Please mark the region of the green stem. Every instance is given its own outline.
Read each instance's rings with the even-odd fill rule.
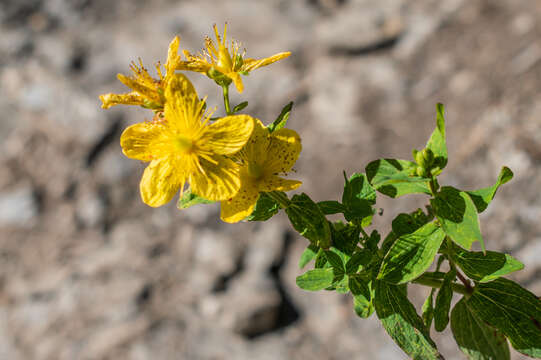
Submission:
[[[444,280],[440,280],[432,278],[422,276],[412,281],[412,283],[428,286],[435,288],[441,288]],[[454,283],[451,284],[453,291],[464,295],[471,295],[473,289],[467,287],[460,284]]]
[[[226,113],[227,115],[231,115],[234,113],[232,113],[230,104],[228,88],[229,88],[229,85],[222,85],[223,94],[224,102]]]
[[[290,204],[291,203],[288,197],[284,194],[280,192],[274,191],[271,192],[265,193],[276,202],[280,205],[281,208],[286,209]]]

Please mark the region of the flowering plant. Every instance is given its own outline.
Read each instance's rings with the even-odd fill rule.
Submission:
[[[301,181],[284,178],[294,165],[301,151],[301,137],[293,130],[285,128],[293,103],[286,105],[276,120],[268,125],[242,112],[249,103],[244,102],[232,107],[229,98],[229,86],[233,83],[240,94],[244,90],[241,76],[289,56],[288,51],[260,60],[247,58],[236,42],[226,43],[226,27],[221,37],[215,25],[216,46],[209,37],[205,42],[205,50],[195,56],[186,50],[179,56],[179,37],[174,38],[170,45],[164,75],[157,64],[158,79],[154,79],[142,65],[132,64],[133,76],[118,75],[119,80],[133,90],[126,94],[105,94],[100,97],[105,109],[118,104],[138,105],[154,111],[154,120],[129,126],[121,135],[121,145],[125,156],[148,162],[140,184],[142,202],[154,207],[168,203],[180,190],[179,209],[219,201],[221,205],[221,220],[232,223],[240,221],[265,221],[284,209],[293,227],[310,242],[298,262],[301,269],[313,260],[315,267],[296,278],[297,286],[308,291],[328,290],[352,295],[355,313],[363,319],[375,313],[389,335],[413,359],[443,359],[430,335],[432,324],[439,333],[449,325],[459,347],[469,359],[510,359],[509,343],[520,353],[541,358],[541,303],[535,295],[516,283],[502,277],[523,268],[523,264],[509,255],[487,250],[480,229],[478,214],[486,210],[499,188],[513,177],[511,170],[503,167],[494,185],[476,190],[462,190],[439,184],[438,178],[448,161],[445,131],[444,107],[439,103],[436,108],[436,127],[423,150],[413,150],[413,160],[381,159],[370,162],[363,173],[344,174],[345,182],[341,201],[314,202],[305,192],[289,197],[286,192],[299,188]],[[378,193],[393,198],[416,193],[428,196],[427,208],[399,214],[392,222],[392,229],[383,239],[377,230],[367,231],[372,222]],[[222,88],[226,117],[217,118],[207,109],[206,98],[200,98],[190,80],[176,71],[192,71],[205,74]],[[407,287],[411,284],[430,286],[431,291],[419,314],[408,298]],[[340,213],[344,220],[332,221],[325,216]],[[452,299],[456,295],[461,298],[452,307]],[[470,250],[477,242],[482,251]]]

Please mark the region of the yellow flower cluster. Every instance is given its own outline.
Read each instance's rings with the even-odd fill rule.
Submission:
[[[244,89],[239,75],[289,56],[290,53],[282,53],[260,60],[246,58],[240,53],[238,44],[233,42],[228,49],[226,42],[226,27],[222,39],[214,25],[218,47],[207,37],[205,55],[194,56],[184,49],[185,61],[179,54],[179,38],[175,37],[170,45],[163,75],[160,64],[156,66],[159,79],[152,78],[142,64],[131,64],[133,76],[117,75],[120,81],[133,90],[128,94],[101,94],[102,107],[106,109],[117,104],[137,105],[154,110],[155,114],[153,121],[134,124],[126,129],[121,136],[121,144],[124,154],[128,157],[150,163],[144,172],[140,185],[140,191],[143,202],[154,207],[166,204],[180,191],[181,196],[187,182],[192,193],[210,201],[221,201],[221,218],[228,222],[237,222],[249,216],[253,210],[261,192],[284,191],[296,189],[302,182],[283,179],[277,175],[289,172],[296,161],[301,150],[301,139],[295,131],[284,128],[271,132],[259,120],[243,114],[225,116],[216,120],[206,109],[206,98],[200,99],[194,87],[187,77],[174,71],[183,70],[202,72],[215,80],[217,72],[224,77],[234,83],[240,93]]]

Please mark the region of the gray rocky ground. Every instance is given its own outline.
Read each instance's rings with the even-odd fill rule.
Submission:
[[[361,171],[370,160],[385,156],[408,158],[412,147],[421,148],[433,127],[436,101],[446,103],[450,161],[444,180],[449,184],[467,189],[492,184],[503,164],[514,169],[515,179],[499,191],[495,203],[481,216],[483,233],[489,248],[508,251],[526,264],[526,270],[512,277],[541,295],[541,41],[541,2],[529,0],[423,0],[414,2],[394,0],[227,0],[142,1],[72,0],[1,0],[0,5],[0,303],[0,359],[383,359],[405,359],[375,319],[361,320],[353,314],[350,298],[332,293],[307,293],[296,288],[297,260],[307,242],[290,231],[282,214],[263,224],[222,224],[216,206],[196,207],[180,213],[173,203],[155,210],[140,203],[138,184],[144,164],[122,157],[118,140],[123,127],[151,116],[146,111],[128,108],[100,109],[99,93],[125,91],[114,75],[127,72],[129,62],[140,56],[147,65],[165,58],[168,42],[179,33],[182,47],[197,51],[214,23],[229,22],[229,33],[244,44],[250,56],[260,57],[287,50],[294,52],[290,58],[245,77],[245,94],[250,103],[249,111],[268,123],[287,101],[297,102],[289,124],[303,136],[303,151],[296,168],[303,190],[317,200],[336,199],[341,193],[343,171]],[[392,202],[380,196],[378,202],[386,211],[375,223],[383,230],[395,214],[423,205],[423,199],[414,196]],[[462,359],[448,330],[435,338],[447,359]],[[218,104],[219,92],[207,78],[192,74],[198,90]],[[413,289],[418,305],[427,289]]]

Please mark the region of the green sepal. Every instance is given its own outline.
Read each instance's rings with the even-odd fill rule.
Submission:
[[[524,265],[510,255],[491,251],[486,251],[486,255],[482,252],[469,252],[457,246],[453,246],[451,250],[448,252],[453,262],[463,270],[466,276],[474,280],[482,283],[494,280],[501,276],[506,275],[524,268]]]
[[[293,106],[294,102],[292,101],[285,106],[284,106],[281,112],[274,122],[271,124],[267,126],[269,132],[272,132],[279,129],[284,127],[286,124]]]
[[[465,192],[461,191],[449,186],[445,186],[437,193],[435,198],[430,200],[436,216],[439,220],[444,231],[453,241],[467,250],[469,250],[474,242],[479,241],[483,252],[485,251],[485,245],[480,230],[478,215],[475,205],[469,195]]]
[[[340,202],[336,201],[322,201],[317,203],[321,210],[325,215],[329,215],[333,214],[342,213],[345,211],[345,208]]]
[[[381,193],[393,198],[408,194],[416,193],[431,194],[428,182],[430,179],[414,176],[418,165],[413,162],[404,160],[390,159],[381,159],[373,161],[367,165],[365,169],[367,177],[372,187]]]
[[[435,167],[439,167],[441,169],[445,168],[448,160],[447,147],[446,145],[445,132],[444,105],[439,102],[436,106],[437,113],[436,120],[436,128],[432,134],[426,145],[426,149],[432,150],[433,156],[433,161],[431,161],[431,165]],[[425,158],[425,161],[430,159]]]
[[[478,213],[483,212],[488,206],[493,199],[499,187],[509,181],[513,178],[513,173],[508,167],[503,167],[501,170],[496,183],[492,186],[485,188],[477,190],[471,191],[466,191],[469,195],[474,203],[477,209]]]
[[[252,212],[245,220],[252,221],[266,221],[279,212],[280,205],[274,201],[271,197],[264,193],[260,193],[260,195]]]
[[[240,103],[233,108],[233,113],[236,113],[241,111],[247,107],[248,105],[248,101],[245,101]]]
[[[294,195],[291,199],[290,205],[285,210],[293,227],[303,236],[307,238],[313,244],[324,249],[328,249],[331,244],[331,232],[329,224],[321,210],[315,202],[309,198],[309,196],[304,193],[298,195]]]
[[[442,357],[433,341],[430,337],[429,332],[420,316],[416,312],[415,308],[408,299],[404,291],[403,286],[397,286],[386,283],[382,281],[376,281],[375,288],[375,299],[374,301],[376,313],[386,331],[405,353],[414,359],[432,360],[441,359]]]
[[[179,199],[177,203],[177,209],[182,210],[198,204],[210,204],[215,202],[216,201],[211,201],[203,198],[190,191],[192,190],[188,190],[183,192],[183,194]]]
[[[316,291],[325,289],[332,285],[334,277],[335,276],[332,268],[323,268],[321,269],[314,269],[307,272],[301,275],[296,278],[296,282],[297,286],[304,290],[311,291]]]
[[[452,269],[445,275],[443,281],[442,286],[439,290],[436,299],[436,305],[434,311],[434,325],[436,331],[441,332],[446,328],[449,321],[449,315],[453,294],[452,283],[456,277],[456,270]]]
[[[451,328],[455,339],[462,352],[471,360],[510,360],[510,355],[509,347],[505,337],[500,331],[490,326],[468,307],[466,299],[462,298],[454,307],[451,313]]]
[[[376,202],[376,192],[369,183],[365,174],[355,173],[348,179],[344,171],[345,184],[342,199],[342,203],[345,208],[344,216],[347,221],[351,221],[355,219],[363,219],[368,217],[372,217],[375,212],[372,207]]]
[[[357,315],[362,318],[368,318],[375,310],[373,302],[374,294],[374,290],[372,286],[372,282],[366,280],[359,276],[349,276],[348,279],[349,280],[348,285],[351,292],[354,298],[354,309]]]
[[[377,278],[393,284],[402,284],[410,281],[422,275],[431,265],[445,237],[444,231],[433,222],[423,226],[411,234],[406,234],[399,237],[394,243],[384,258]]]
[[[227,76],[213,67],[212,67],[207,71],[206,75],[210,78],[214,80],[217,84],[223,87],[227,87],[228,86],[232,83],[232,79]]]
[[[311,260],[315,259],[318,253],[319,249],[317,246],[313,245],[309,245],[304,251],[301,256],[299,260],[299,264],[298,265],[300,269],[304,268]]]
[[[492,282],[477,284],[472,295],[466,301],[466,305],[480,318],[485,322],[501,331],[509,340],[514,349],[531,357],[541,358],[541,302],[535,295],[514,282],[500,277]]]

